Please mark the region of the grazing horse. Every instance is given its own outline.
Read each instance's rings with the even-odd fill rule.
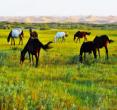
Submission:
[[[107,35],[103,35],[99,36],[96,36],[93,41],[95,47],[98,51],[99,58],[100,56],[100,49],[99,51],[100,48],[105,47],[107,59],[108,59],[108,48],[107,47],[108,43],[114,42],[112,39],[111,41]]]
[[[18,38],[19,36],[19,46],[21,41],[21,44],[23,44],[23,40],[24,34],[23,30],[20,28],[15,28],[11,30],[8,36],[7,41],[9,44],[11,38],[11,46],[13,41],[14,46],[15,44],[15,38]]]
[[[62,41],[65,41],[65,37],[69,36],[68,35],[67,33],[63,32],[57,32],[54,38],[54,42],[58,41],[56,40],[58,39],[62,39]]]
[[[95,60],[97,57],[96,53],[96,49],[94,45],[93,41],[89,41],[87,42],[83,42],[82,46],[81,44],[80,53],[79,60],[82,64],[83,57],[82,59],[83,52],[84,54],[84,59],[85,61],[86,53],[87,53],[91,54],[93,50],[93,52]]]
[[[87,52],[88,53],[92,53],[93,50],[94,58],[96,59],[97,58],[96,51],[97,49],[98,51],[99,56],[100,58],[100,53],[99,49],[103,47],[105,47],[107,59],[108,59],[108,51],[107,44],[113,42],[113,40],[110,40],[107,35],[103,35],[99,36],[100,37],[96,36],[93,41],[84,42],[81,46],[80,51],[80,58],[79,59],[81,63],[83,58],[82,59],[83,52],[84,54],[84,60],[85,58],[85,53]]]
[[[20,63],[21,65],[24,61],[25,59],[25,55],[28,51],[29,55],[29,59],[31,63],[30,53],[32,56],[32,63],[33,61],[33,54],[35,56],[36,60],[36,66],[35,64],[36,68],[38,66],[38,62],[40,53],[40,49],[43,48],[45,50],[50,49],[48,48],[52,48],[48,45],[53,42],[51,42],[51,41],[44,45],[40,42],[38,38],[34,38],[30,37],[26,45],[22,51],[21,50]]]
[[[90,35],[92,33],[90,32],[79,31],[75,33],[74,36],[74,42],[76,40],[76,43],[78,41],[78,38],[80,43],[80,38],[84,38],[84,41],[87,41],[86,35]],[[76,38],[77,38],[77,39],[76,39]]]

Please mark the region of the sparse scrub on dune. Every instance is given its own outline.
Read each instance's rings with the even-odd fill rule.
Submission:
[[[91,30],[91,35],[87,39],[88,41],[93,40],[96,35],[106,34],[115,41],[115,42],[108,46],[109,54],[109,58],[107,61],[105,58],[105,50],[100,48],[101,57],[94,61],[93,55],[87,55],[86,60],[81,63],[79,61],[79,56],[80,46],[84,40],[82,38],[80,42],[75,43],[73,40],[73,36],[76,30],[70,30],[64,29],[65,32],[68,32],[69,35],[65,42],[61,43],[62,42],[53,43],[51,47],[54,47],[46,52],[42,50],[40,52],[39,64],[38,68],[31,66],[29,62],[29,57],[26,53],[26,59],[22,67],[20,64],[20,53],[22,49],[26,43],[29,37],[29,34],[27,30],[24,30],[24,45],[18,45],[12,46],[8,45],[6,40],[9,30],[0,30],[0,39],[1,37],[0,44],[0,109],[3,110],[61,110],[116,110],[117,106],[117,52],[116,54],[117,40],[116,31],[112,30]],[[37,30],[40,40],[45,43],[53,39],[56,32],[62,30]]]

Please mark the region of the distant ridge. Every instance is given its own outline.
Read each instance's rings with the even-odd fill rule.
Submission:
[[[117,25],[117,16],[93,16],[89,15],[91,16],[61,16],[63,17],[55,16],[41,16],[37,17],[33,16],[29,16],[23,17],[19,16],[15,17],[5,16],[0,16],[0,21],[14,22],[18,22],[31,23],[53,23],[51,22],[60,23],[71,23],[69,22],[74,23],[86,23],[101,24],[107,24],[116,23]]]

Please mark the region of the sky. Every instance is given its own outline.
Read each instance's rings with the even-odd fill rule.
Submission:
[[[117,0],[0,0],[0,16],[76,16],[81,15],[85,16],[89,15],[102,16],[117,16]]]

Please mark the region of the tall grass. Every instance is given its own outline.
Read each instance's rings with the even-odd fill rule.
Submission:
[[[36,30],[39,34],[39,38],[44,44],[49,41],[53,40],[54,36],[57,31],[64,31],[68,32],[69,36],[64,43],[59,42],[51,44],[54,47],[47,52],[41,49],[39,64],[38,68],[33,67],[29,64],[28,55],[26,55],[26,59],[22,67],[19,63],[20,56],[20,52],[26,43],[28,39],[29,35],[27,30],[24,31],[25,36],[24,39],[24,45],[20,46],[19,45],[11,46],[7,44],[6,40],[9,30],[0,30],[0,89],[0,109],[3,110],[15,110],[13,109],[20,110],[116,110],[117,108],[117,51],[116,46],[117,48],[117,42],[116,31],[110,30],[89,30],[93,33],[88,37],[88,40],[92,40],[96,34],[97,35],[105,34],[109,35],[109,38],[113,39],[115,42],[109,45],[109,58],[108,62],[105,58],[105,50],[101,48],[101,58],[94,62],[93,55],[87,55],[87,60],[82,64],[78,62],[78,58],[80,47],[83,41],[82,38],[81,43],[77,43],[73,42],[73,35],[78,30],[42,30],[44,31]],[[18,38],[15,43],[18,44]]]

